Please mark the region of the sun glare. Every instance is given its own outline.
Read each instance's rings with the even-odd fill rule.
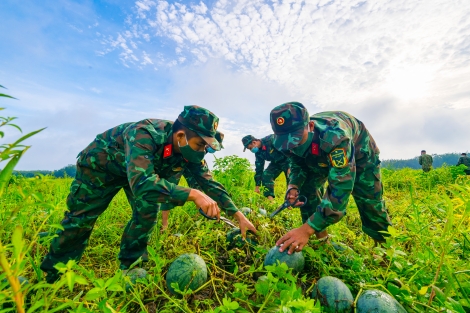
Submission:
[[[410,66],[412,67],[400,68],[395,68],[391,70],[387,80],[386,86],[387,90],[397,97],[403,100],[412,100],[425,97],[429,94],[429,82],[431,79],[432,69],[425,66]]]

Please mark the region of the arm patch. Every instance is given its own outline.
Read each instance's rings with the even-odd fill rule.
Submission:
[[[346,152],[344,148],[335,148],[329,155],[330,161],[333,167],[339,168],[343,168],[347,166],[349,161],[347,157]]]

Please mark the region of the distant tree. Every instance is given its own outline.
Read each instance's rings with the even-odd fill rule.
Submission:
[[[410,159],[391,159],[382,161],[382,167],[387,168],[396,169],[409,168],[416,169],[420,169],[421,167],[418,162],[418,156]],[[437,155],[437,154],[432,155],[433,157],[433,167],[436,168],[442,167],[444,165],[452,166],[456,165],[460,155],[460,153],[448,153],[444,154]]]

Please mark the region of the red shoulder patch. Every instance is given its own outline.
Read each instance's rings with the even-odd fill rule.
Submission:
[[[172,154],[172,144],[168,144],[164,146],[163,158],[167,158],[171,156]]]
[[[318,155],[317,156],[320,154],[319,151],[319,145],[316,143],[312,143],[311,149],[311,153],[314,155]]]
[[[263,145],[262,148],[263,151],[266,151],[267,149],[265,145]]]

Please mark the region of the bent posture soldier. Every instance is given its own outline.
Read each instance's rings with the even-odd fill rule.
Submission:
[[[123,188],[132,208],[132,217],[125,228],[121,241],[119,257],[121,269],[128,269],[130,265],[141,257],[143,261],[147,261],[147,242],[155,224],[160,203],[171,203],[175,205],[182,205],[187,201],[192,201],[208,215],[214,217],[220,217],[220,207],[237,219],[243,234],[248,229],[256,232],[254,225],[239,212],[222,185],[214,181],[203,160],[207,146],[219,151],[220,146],[215,137],[219,119],[211,112],[198,106],[186,106],[175,122],[157,119],[148,119],[138,122],[119,125],[99,135],[78,156],[76,177],[72,183],[67,202],[68,209],[61,224],[64,229],[57,232],[58,236],[52,240],[49,252],[41,264],[41,269],[47,273],[47,281],[52,282],[59,278],[58,272],[54,265],[60,262],[66,263],[70,259],[79,261],[84,251],[98,216],[104,212],[115,195]],[[176,174],[175,168],[187,168],[205,193],[198,190],[175,185],[166,180]]]
[[[191,173],[188,168],[175,168],[174,170],[178,171],[176,175],[169,179],[168,180],[174,184],[178,185],[182,176],[184,176],[189,187],[193,189],[202,190],[202,189],[194,177]],[[161,231],[165,231],[168,226],[168,221],[170,210],[177,206],[170,203],[165,203],[160,205],[160,210],[162,213],[162,227]],[[217,131],[215,135],[216,140],[219,142],[221,148],[223,148],[222,141],[223,143],[224,134],[218,131]],[[212,154],[217,151],[208,145],[206,148],[206,153],[210,153]],[[204,160],[204,164],[207,168],[207,164]]]
[[[291,173],[288,198],[294,201],[299,194],[307,197],[308,201],[301,209],[303,225],[290,231],[277,241],[277,245],[285,244],[279,250],[289,249],[289,253],[302,250],[311,235],[315,234],[318,239],[327,239],[327,227],[341,220],[346,213],[349,196],[353,195],[361,217],[363,231],[377,242],[385,241],[381,231],[386,231],[391,223],[382,197],[383,191],[380,172],[379,150],[363,123],[347,113],[338,111],[317,113],[309,117],[308,112],[303,105],[297,102],[290,102],[276,107],[271,111],[270,119],[274,135],[274,147],[286,153],[289,157]],[[322,189],[325,182],[329,183],[323,196]]]
[[[285,155],[273,147],[273,134],[257,140],[253,135],[248,135],[242,138],[242,142],[244,146],[244,150],[248,149],[255,154],[256,158],[255,163],[255,174],[254,178],[256,186],[255,188],[255,192],[260,193],[260,186],[262,185],[266,188],[263,194],[271,201],[275,198],[274,189],[274,181],[283,171],[284,173],[288,184],[289,170],[289,164]],[[265,161],[271,162],[265,170]]]
[[[457,166],[461,165],[465,165],[467,168],[463,171],[468,175],[470,175],[470,159],[467,155],[466,153],[462,153],[458,161]]]
[[[433,159],[431,155],[426,154],[426,150],[422,150],[418,160],[420,165],[422,165],[422,168],[423,172],[428,172],[431,170],[433,162]]]

